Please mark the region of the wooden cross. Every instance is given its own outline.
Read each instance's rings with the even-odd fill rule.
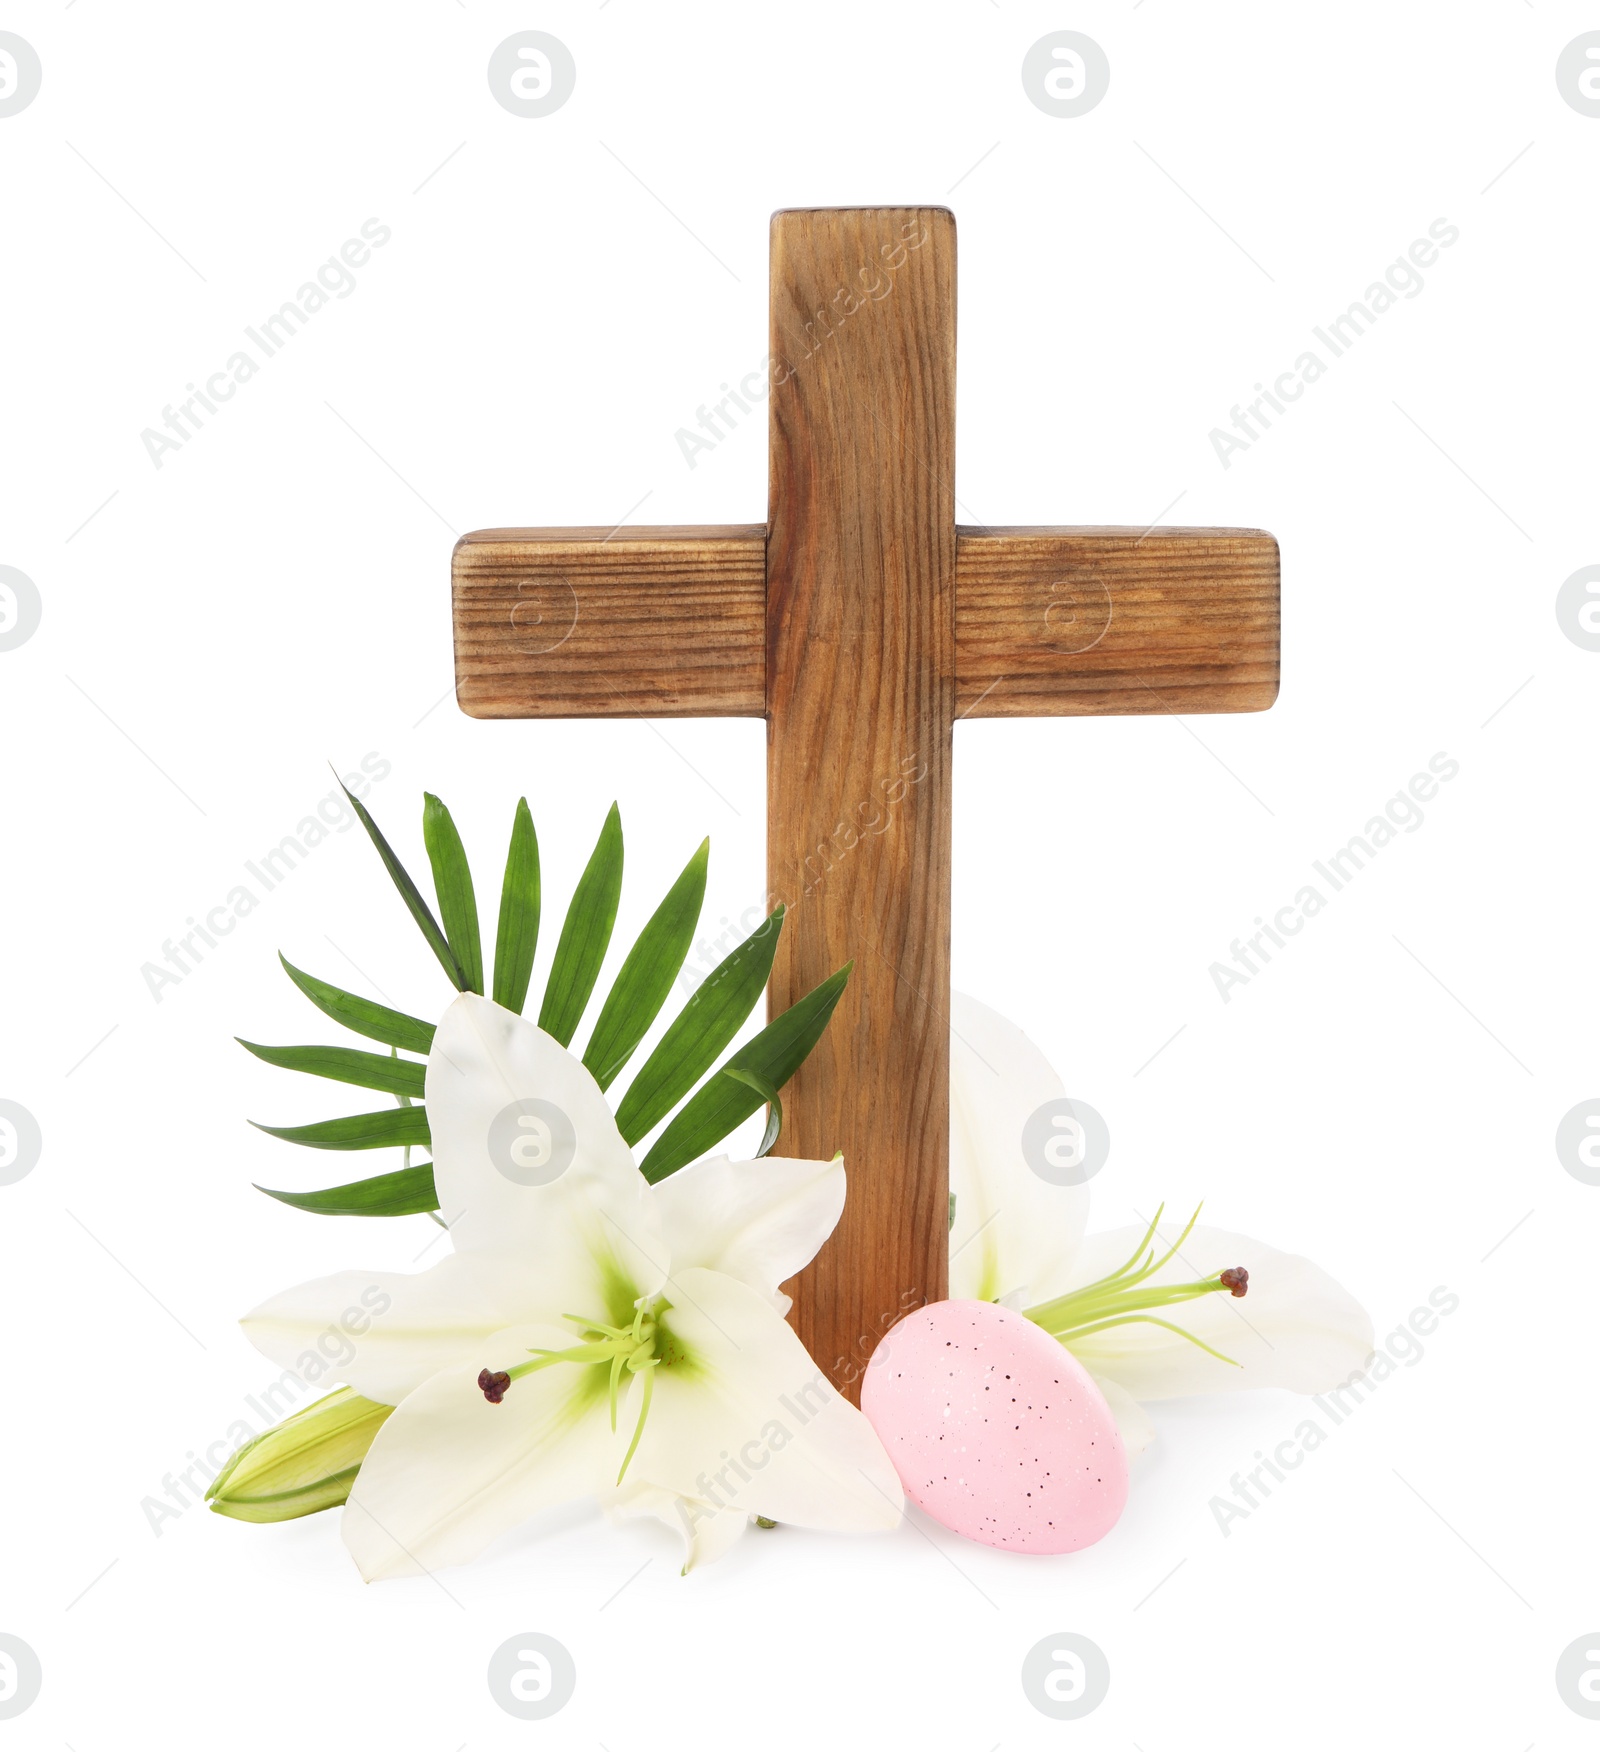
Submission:
[[[473,717],[756,716],[767,720],[769,901],[789,906],[769,993],[774,1015],[852,958],[855,972],[820,1044],[785,1091],[781,1153],[824,1158],[843,1150],[850,1190],[841,1226],[797,1284],[792,1320],[817,1361],[852,1399],[871,1348],[902,1312],[946,1295],[952,727],[960,717],[1236,712],[1270,707],[1278,687],[1278,552],[1271,536],[1247,529],[958,528],[954,504],[955,220],[946,208],[784,210],[771,221],[768,523],[754,526],[497,529],[466,535],[452,560],[457,701]],[[759,375],[721,410],[758,402]]]

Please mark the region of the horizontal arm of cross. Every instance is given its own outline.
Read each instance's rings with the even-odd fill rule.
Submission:
[[[1266,709],[1277,695],[1279,663],[1279,560],[1275,539],[1252,529],[1061,527],[1057,528],[957,528],[954,608],[957,715],[975,717],[1237,712]],[[456,548],[453,569],[457,697],[463,710],[477,718],[766,715],[766,529],[758,526],[484,530],[466,536]]]

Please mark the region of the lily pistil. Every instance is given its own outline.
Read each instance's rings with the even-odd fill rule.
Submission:
[[[1161,1206],[1134,1252],[1118,1270],[1077,1290],[1026,1310],[1026,1315],[1070,1349],[1075,1341],[1114,1327],[1136,1323],[1152,1324],[1173,1332],[1223,1362],[1239,1365],[1188,1331],[1152,1312],[1216,1293],[1242,1297],[1247,1293],[1249,1273],[1244,1267],[1229,1268],[1189,1282],[1153,1284],[1149,1282],[1176,1256],[1199,1220],[1199,1206],[1180,1235],[1158,1259],[1152,1244],[1165,1208]]]

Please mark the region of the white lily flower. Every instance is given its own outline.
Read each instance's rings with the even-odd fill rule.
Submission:
[[[1139,1402],[1244,1387],[1281,1387],[1304,1393],[1324,1392],[1364,1365],[1375,1342],[1370,1317],[1346,1291],[1311,1261],[1228,1231],[1196,1226],[1130,1227],[1087,1236],[1088,1187],[1048,1183],[1030,1168],[1021,1144],[1025,1124],[1042,1104],[1065,1094],[1061,1080],[1026,1035],[986,1006],[952,993],[950,1176],[955,1205],[950,1244],[950,1295],[1024,1308],[1064,1342],[1094,1376],[1107,1398],[1130,1454],[1148,1445],[1154,1430]]]
[[[445,1012],[430,1052],[425,1083],[438,1195],[454,1252],[421,1274],[345,1273],[304,1284],[265,1303],[242,1322],[253,1343],[287,1367],[354,1306],[383,1308],[358,1335],[344,1375],[358,1394],[396,1407],[373,1441],[344,1511],[343,1535],[365,1579],[416,1574],[476,1557],[499,1533],[575,1497],[595,1497],[614,1515],[652,1514],[684,1532],[688,1566],[726,1551],[756,1514],[809,1528],[850,1533],[893,1530],[904,1506],[896,1472],[866,1419],[836,1392],[782,1317],[789,1303],[777,1286],[807,1264],[837,1223],[846,1196],[843,1162],[701,1160],[652,1187],[642,1178],[598,1085],[579,1060],[534,1025],[482,997],[465,993]],[[505,1126],[537,1100],[552,1180],[524,1185],[540,1151],[506,1152]]]

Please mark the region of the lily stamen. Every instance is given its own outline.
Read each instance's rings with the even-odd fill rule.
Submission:
[[[1243,1267],[1229,1268],[1192,1282],[1156,1285],[1147,1282],[1175,1257],[1198,1222],[1199,1206],[1177,1239],[1158,1258],[1152,1244],[1165,1209],[1161,1205],[1134,1252],[1121,1267],[1091,1284],[1025,1311],[1029,1317],[1070,1349],[1075,1342],[1117,1326],[1142,1322],[1163,1327],[1231,1366],[1242,1366],[1188,1331],[1148,1311],[1218,1293],[1241,1297],[1247,1293],[1249,1272]]]
[[[640,1415],[616,1480],[619,1485],[638,1447],[651,1404],[655,1369],[663,1359],[657,1353],[658,1335],[664,1338],[653,1310],[641,1304],[630,1326],[620,1328],[569,1313],[562,1316],[576,1328],[580,1343],[561,1350],[534,1348],[529,1351],[530,1360],[503,1371],[480,1370],[477,1384],[490,1404],[500,1404],[513,1381],[560,1362],[588,1367],[605,1366],[608,1371],[608,1394],[611,1430],[617,1429],[617,1410],[624,1373],[643,1376]]]

